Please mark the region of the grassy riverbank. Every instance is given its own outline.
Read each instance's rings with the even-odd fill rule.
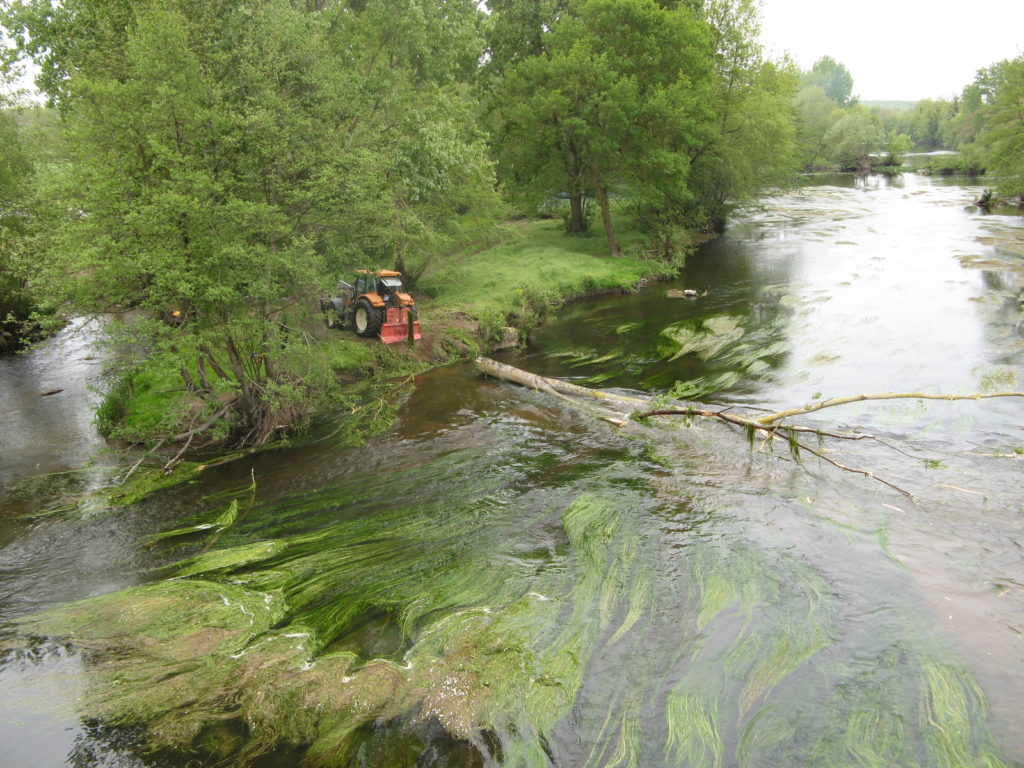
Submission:
[[[565,302],[588,295],[631,290],[644,281],[673,274],[681,265],[655,259],[645,248],[645,236],[634,227],[625,226],[620,234],[625,256],[609,257],[606,238],[600,230],[577,236],[567,235],[560,220],[519,220],[503,225],[501,241],[491,247],[451,256],[427,266],[413,289],[421,311],[423,339],[411,348],[404,344],[384,345],[375,339],[361,339],[349,331],[324,328],[315,297],[293,309],[286,322],[301,342],[293,343],[279,365],[289,376],[292,421],[283,423],[279,434],[263,446],[270,447],[305,434],[318,423],[330,423],[339,444],[356,444],[387,428],[412,388],[412,376],[428,368],[524,342],[530,330],[549,319]],[[190,474],[198,464],[170,462],[156,453],[176,455],[187,439],[181,436],[208,419],[211,400],[228,402],[238,395],[232,381],[196,369],[195,364],[182,365],[182,349],[152,352],[109,389],[96,417],[103,434],[139,446],[162,446],[135,474],[120,499],[134,501],[142,489],[174,483],[173,474]],[[214,419],[194,445],[218,451],[218,437],[228,431]],[[212,390],[203,400],[183,385],[183,367],[195,382],[206,376]]]
[[[422,308],[425,349],[448,336],[455,340],[463,338],[468,329],[479,348],[485,352],[502,341],[506,326],[524,334],[544,321],[565,302],[587,295],[633,290],[642,281],[673,274],[680,266],[647,256],[644,235],[635,228],[628,228],[620,236],[626,254],[621,257],[609,257],[607,241],[603,233],[592,230],[584,235],[572,236],[566,234],[560,221],[547,219],[516,221],[510,228],[510,236],[495,246],[447,261],[442,267],[427,271],[417,286],[417,296]]]

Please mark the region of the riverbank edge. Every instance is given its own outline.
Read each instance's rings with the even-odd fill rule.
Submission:
[[[689,253],[712,236],[693,231],[684,256],[673,261],[659,260],[643,249],[640,233],[632,232],[621,237],[632,246],[623,257],[607,255],[603,236],[580,238],[565,236],[561,254],[547,246],[541,250],[545,263],[542,272],[559,277],[544,281],[543,289],[523,278],[530,273],[523,264],[510,271],[502,271],[495,262],[517,257],[535,247],[531,236],[506,241],[461,260],[449,273],[449,282],[459,284],[468,296],[486,291],[491,301],[482,306],[477,302],[460,305],[437,289],[437,277],[423,281],[436,294],[419,296],[423,339],[412,346],[402,343],[385,345],[376,339],[361,339],[348,331],[325,328],[316,316],[308,316],[306,330],[327,345],[360,345],[375,361],[369,368],[338,372],[342,383],[340,402],[308,415],[312,429],[244,450],[211,450],[166,461],[167,457],[136,450],[129,454],[130,467],[110,484],[89,495],[101,494],[105,505],[115,508],[133,505],[155,492],[191,481],[206,470],[253,455],[301,444],[308,439],[329,439],[340,448],[357,446],[390,429],[414,388],[415,376],[439,367],[527,344],[530,333],[553,318],[564,305],[604,295],[627,294],[678,276]],[[549,220],[531,220],[525,226],[550,233],[559,226]],[[359,400],[379,403],[371,418],[359,410]],[[338,423],[337,431],[328,438],[315,436],[326,423]],[[485,286],[470,273],[487,264]]]

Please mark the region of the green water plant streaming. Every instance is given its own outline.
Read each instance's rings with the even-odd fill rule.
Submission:
[[[164,579],[35,614],[18,622],[21,634],[62,638],[81,653],[87,673],[82,715],[115,726],[143,727],[147,749],[178,754],[196,750],[203,764],[410,765],[441,732],[464,764],[515,766],[840,766],[1001,766],[986,732],[984,698],[969,673],[929,630],[911,602],[888,601],[870,626],[849,621],[849,611],[869,594],[898,594],[910,577],[879,548],[873,525],[840,527],[796,501],[778,500],[772,517],[800,519],[826,557],[796,553],[781,531],[743,524],[737,511],[757,502],[759,490],[720,492],[710,485],[685,502],[659,491],[710,459],[680,443],[660,443],[654,461],[649,443],[602,433],[581,438],[579,416],[561,412],[557,430],[530,396],[520,408],[488,415],[427,446],[395,445],[396,460],[348,472],[334,485],[264,500],[245,487],[210,498],[200,522],[151,539],[151,546],[184,555]],[[830,571],[832,555],[879,553],[854,583]]]

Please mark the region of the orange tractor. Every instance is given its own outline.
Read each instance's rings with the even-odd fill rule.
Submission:
[[[354,285],[341,281],[341,297],[320,298],[320,307],[328,327],[351,327],[357,335],[365,337],[379,336],[383,342],[388,344],[406,340],[419,340],[421,336],[418,314],[414,300],[404,290],[399,272],[387,270],[358,270]]]

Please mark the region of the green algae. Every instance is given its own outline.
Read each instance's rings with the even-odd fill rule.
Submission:
[[[666,756],[671,764],[691,766],[695,768],[719,768],[722,764],[724,749],[721,733],[717,720],[717,702],[705,699],[697,694],[691,694],[678,690],[673,690],[668,697],[665,716],[668,722],[668,736],[665,747]]]
[[[231,526],[237,519],[239,512],[238,499],[232,499],[225,511],[210,522],[204,522],[155,534],[149,537],[149,541],[153,543],[167,539],[212,531],[219,532]]]
[[[727,347],[733,345],[744,336],[745,330],[740,326],[741,318],[729,316],[710,316],[697,324],[683,323],[671,325],[662,331],[661,336],[671,347],[662,354],[672,361],[687,354],[693,354],[705,360],[715,357]]]
[[[562,443],[544,442],[530,421],[493,420],[488,439],[405,464],[346,476],[345,483],[242,509],[239,494],[211,498],[210,528],[177,528],[210,541],[174,567],[170,579],[58,608],[22,621],[24,633],[67,638],[87,659],[89,684],[82,712],[113,724],[142,725],[149,748],[199,752],[210,762],[244,766],[283,750],[312,767],[356,764],[381,734],[374,724],[391,723],[386,750],[416,750],[416,730],[436,726],[456,743],[502,766],[688,766],[1001,765],[985,731],[984,699],[970,675],[909,610],[856,635],[843,620],[844,603],[821,564],[790,551],[789,542],[759,528],[757,538],[737,528],[717,495],[697,492],[687,504],[663,507],[650,483],[675,455],[637,440],[581,450],[571,433]],[[793,508],[829,547],[880,550],[876,524],[853,526],[794,504]],[[908,575],[881,552],[882,575],[904,584]],[[383,654],[367,648],[364,629],[391,637]],[[179,546],[174,538],[151,540],[152,546]],[[459,489],[444,495],[425,491],[438,487]]]

